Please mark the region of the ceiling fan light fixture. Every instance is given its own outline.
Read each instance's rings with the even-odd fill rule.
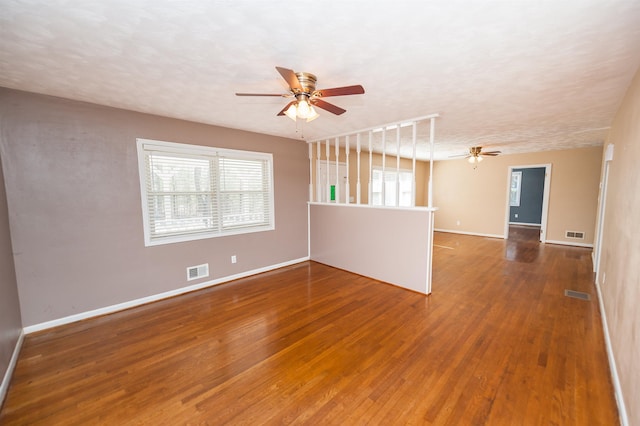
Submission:
[[[310,117],[312,115],[311,112],[311,108],[307,100],[303,99],[298,101],[297,106],[297,117],[302,119],[306,119]]]
[[[307,118],[306,119],[307,122],[310,122],[316,119],[320,116],[312,106],[310,107],[310,111]]]
[[[476,158],[475,156],[471,156],[468,158],[468,162],[472,164],[476,162]]]
[[[291,105],[284,113],[285,115],[294,121],[296,121],[297,111],[296,104],[291,104]]]
[[[288,93],[284,94],[242,93],[236,93],[236,96],[274,96],[290,98],[295,98],[280,111],[276,115],[281,116],[285,115],[295,121],[299,118],[309,122],[314,120],[320,116],[311,105],[323,109],[335,115],[340,115],[346,112],[346,110],[321,99],[326,97],[364,94],[366,90],[360,85],[355,85],[316,90],[316,85],[317,79],[315,75],[305,72],[294,72],[293,70],[281,67],[276,67],[276,69],[287,83],[289,87]]]

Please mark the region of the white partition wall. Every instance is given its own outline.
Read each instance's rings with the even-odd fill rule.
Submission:
[[[319,262],[425,294],[431,293],[431,242],[433,209],[425,208],[403,209],[384,208],[350,205],[330,205],[322,203],[310,203],[310,224],[311,260]]]
[[[428,147],[429,159],[433,158],[435,120],[437,114],[424,117],[385,125],[348,134],[310,142],[309,258],[313,260],[396,285],[410,290],[427,294],[431,294],[431,275],[434,213],[436,209],[432,206],[432,188],[431,171],[428,180],[428,207],[415,207],[417,182],[416,175],[416,154],[419,143],[423,153]],[[416,127],[419,121],[429,121],[429,140],[418,141]],[[372,158],[377,155],[379,166],[374,167]],[[362,170],[361,166],[368,163],[368,169]],[[351,148],[356,149],[350,157]],[[432,160],[428,168],[432,171]]]

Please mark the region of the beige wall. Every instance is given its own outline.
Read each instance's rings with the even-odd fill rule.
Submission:
[[[300,141],[222,128],[4,89],[0,89],[1,144],[19,295],[24,327],[177,289],[208,280],[224,277],[307,257],[307,189],[308,177],[307,146]],[[139,179],[135,138],[143,138],[273,153],[274,163],[276,230],[151,247],[144,247]],[[210,278],[186,282],[186,267],[204,263],[210,264]],[[230,255],[236,255],[239,263],[231,264]]]
[[[602,152],[601,146],[574,150],[552,151],[492,157],[487,157],[475,168],[465,160],[457,160],[435,161],[434,166],[434,206],[439,209],[435,216],[435,228],[453,231],[499,236],[504,236],[508,191],[509,167],[551,164],[551,181],[548,215],[547,240],[575,243],[593,244],[594,238],[594,229],[596,217],[600,167]],[[574,240],[565,238],[566,230],[585,232],[585,240]]]
[[[602,256],[597,278],[601,290],[613,352],[628,415],[630,425],[640,425],[640,333],[640,226],[640,168],[637,163],[640,158],[640,70],[636,75],[614,120],[609,136],[608,143],[614,144],[614,156],[610,164],[610,168],[605,206],[604,226],[602,242]]]
[[[428,188],[429,162],[416,160],[416,206],[428,206]],[[369,159],[369,152],[361,151],[360,158],[361,204],[368,204]],[[349,155],[349,166],[350,194],[356,201],[357,173],[357,151],[350,148]],[[397,161],[395,156],[386,156],[385,165],[385,170],[396,171]],[[317,149],[315,142],[313,145],[313,182],[315,186],[316,179]],[[413,168],[412,160],[404,158],[400,158],[400,169],[409,170]],[[382,155],[375,153],[372,156],[372,165],[381,167],[383,162]],[[325,162],[326,158],[325,144],[322,142],[320,160]],[[342,146],[339,157],[339,162],[346,163],[346,154]],[[331,144],[331,151],[329,161],[335,163],[335,146]]]
[[[0,383],[6,374],[14,350],[20,334],[22,330],[17,285],[13,259],[8,213],[2,163],[2,150],[0,145]],[[4,396],[5,388],[0,389],[0,407]]]

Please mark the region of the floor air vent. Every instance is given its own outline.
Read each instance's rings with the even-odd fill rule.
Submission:
[[[187,280],[189,281],[201,278],[208,277],[209,275],[209,267],[208,263],[204,264],[190,267],[187,268]]]
[[[579,299],[584,300],[590,300],[590,295],[587,293],[581,292],[565,289],[565,293],[564,291],[565,296]]]

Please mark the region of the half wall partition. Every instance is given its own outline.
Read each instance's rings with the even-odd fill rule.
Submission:
[[[439,115],[435,114],[315,141],[309,142],[309,258],[313,260],[425,294],[431,294],[431,275],[434,213],[437,209],[432,204],[432,180],[435,120]],[[423,128],[418,132],[419,123]]]

